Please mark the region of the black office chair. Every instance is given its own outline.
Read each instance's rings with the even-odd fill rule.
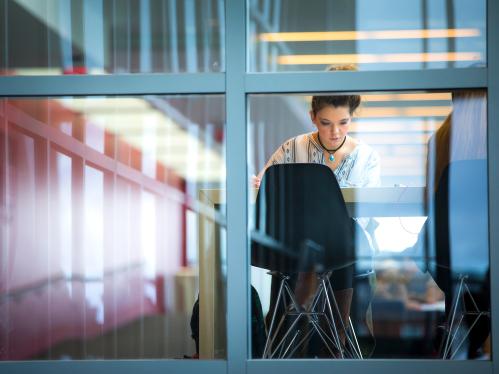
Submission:
[[[306,164],[283,164],[271,166],[267,169],[262,179],[256,203],[251,234],[251,262],[253,266],[274,270],[268,273],[281,280],[276,305],[287,297],[294,306],[294,311],[287,308],[288,303],[284,300],[285,310],[276,331],[272,334],[277,310],[275,306],[263,358],[290,358],[300,346],[306,345],[312,335],[316,333],[326,345],[333,356],[330,345],[336,348],[341,358],[362,358],[358,344],[354,336],[347,333],[348,321],[339,320],[346,337],[345,345],[341,341],[333,318],[327,316],[333,316],[333,309],[340,315],[329,278],[331,272],[351,265],[356,262],[355,247],[355,232],[347,211],[341,191],[333,172],[326,165]],[[320,282],[310,310],[303,310],[298,306],[289,285],[290,275],[297,272],[316,273]],[[309,333],[302,338],[297,330],[287,344],[286,340],[301,317],[306,317],[312,327]],[[275,338],[288,315],[296,317],[290,328],[278,342]],[[332,338],[319,326],[318,320],[319,316],[326,319]]]
[[[453,358],[481,317],[490,318],[490,294],[488,290],[489,249],[488,240],[488,195],[487,160],[463,160],[451,162],[445,169],[440,179],[434,200],[429,201],[428,221],[426,226],[427,234],[427,254],[428,268],[439,286],[446,293],[446,308],[447,324],[438,351],[439,359]],[[473,319],[474,319],[465,334],[456,345],[455,349],[452,348],[463,319]],[[456,315],[459,303],[463,307],[463,312],[456,326]],[[481,294],[482,301],[477,304],[473,295]],[[465,295],[467,295],[471,309],[467,310]],[[452,297],[452,304],[447,304]]]

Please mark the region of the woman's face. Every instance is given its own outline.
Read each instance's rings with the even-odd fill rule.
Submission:
[[[310,111],[312,121],[316,126],[318,130],[322,144],[329,149],[335,149],[340,146],[348,132],[351,122],[350,112],[348,107],[342,107],[326,106],[314,115],[313,111]]]

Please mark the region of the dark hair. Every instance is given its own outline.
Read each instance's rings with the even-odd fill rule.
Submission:
[[[342,107],[348,107],[349,109],[350,115],[352,115],[356,109],[360,106],[361,102],[361,95],[336,95],[332,96],[312,96],[312,110],[315,115],[326,106],[334,106],[335,108]],[[352,64],[347,65],[332,65],[325,70],[328,71],[338,71],[342,70],[344,71],[359,70],[356,66]]]

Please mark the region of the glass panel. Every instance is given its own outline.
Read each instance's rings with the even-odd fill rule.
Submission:
[[[216,73],[225,71],[225,25],[224,14],[225,0],[0,0],[0,74],[7,75],[109,74],[157,73]]]
[[[385,0],[380,1],[360,0],[355,1],[321,0],[310,2],[299,0],[251,0],[250,6],[249,51],[249,72],[302,71],[322,71],[331,64],[356,64],[360,70],[434,69],[468,67],[474,64],[485,66],[487,60],[486,51],[486,1],[444,0],[407,1]]]
[[[424,359],[439,358],[491,360],[486,138],[487,128],[486,92],[395,92],[310,96],[286,95],[251,95],[248,131],[248,169],[252,179],[249,191],[249,226],[251,261],[252,358],[365,358]],[[282,277],[268,270],[284,274],[286,283],[280,294]]]
[[[0,103],[0,181],[0,193],[4,218],[0,226],[2,269],[0,273],[0,360],[168,359],[198,354],[205,359],[226,359],[225,329],[216,330],[212,327],[225,323],[226,236],[225,198],[225,97],[221,95],[201,96],[181,96],[30,98],[3,99]],[[203,305],[199,313],[198,297]]]

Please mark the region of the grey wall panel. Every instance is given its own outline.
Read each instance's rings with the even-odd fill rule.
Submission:
[[[499,121],[499,107],[497,104],[499,101],[499,42],[498,38],[499,34],[499,1],[495,0],[489,0],[488,3],[488,155],[489,171],[489,204],[490,266],[492,329],[492,354],[494,373],[499,373],[499,298],[496,296],[499,295],[499,232],[497,229],[499,225]]]
[[[227,363],[223,361],[179,360],[163,360],[159,361],[147,360],[140,361],[126,360],[121,361],[54,361],[8,362],[0,363],[0,372],[3,374],[53,374],[58,373],[87,374],[91,373],[94,374],[128,374],[145,373],[152,374],[177,373],[194,374],[198,373],[209,374],[224,374],[227,370]]]
[[[347,91],[372,91],[395,90],[428,90],[433,89],[444,90],[464,88],[481,88],[487,86],[487,68],[471,68],[469,69],[445,69],[423,70],[393,71],[351,71],[282,73],[254,73],[246,75],[246,92],[251,93],[268,93],[272,92],[279,93]]]
[[[378,373],[401,373],[405,374],[438,373],[467,374],[471,373],[478,374],[487,374],[492,373],[492,363],[484,361],[460,361],[426,360],[366,360],[362,361],[346,360],[291,360],[279,361],[275,360],[269,361],[258,360],[248,361],[248,374],[273,374],[277,372],[282,372],[287,374],[296,373],[310,373],[313,366],[313,372],[322,373],[342,373],[355,374]]]
[[[226,70],[226,90],[227,150],[227,237],[227,328],[228,372],[235,374],[244,373],[246,369],[246,360],[248,356],[248,332],[249,310],[249,281],[248,277],[249,263],[247,245],[247,168],[246,135],[246,99],[244,89],[244,81],[246,58],[245,36],[246,24],[246,2],[241,0],[226,0],[226,45],[227,49]]]
[[[205,93],[223,93],[225,89],[225,74],[202,74],[157,74],[143,75],[139,74],[133,75],[89,75],[47,76],[0,76],[0,96],[65,96],[88,95],[135,95],[158,94]]]

